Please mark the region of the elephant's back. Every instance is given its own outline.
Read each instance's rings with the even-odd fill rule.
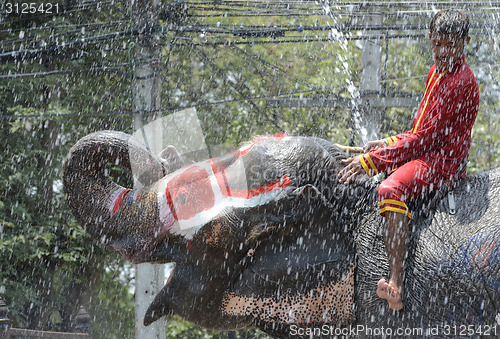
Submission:
[[[456,203],[456,213],[453,219],[460,224],[468,224],[477,222],[482,223],[481,219],[499,213],[500,189],[500,168],[469,176],[459,181],[453,191]],[[449,212],[448,199],[443,199],[438,209],[439,212]]]
[[[483,321],[496,315],[495,304],[500,296],[500,278],[498,274],[500,270],[500,230],[498,226],[499,208],[499,188],[500,170],[496,169],[467,177],[459,181],[453,191],[457,213],[451,215],[448,197],[443,198],[437,208],[430,224],[426,224],[423,219],[416,228],[413,267],[408,274],[409,283],[415,287],[412,295],[414,299],[433,300],[436,307],[426,307],[426,313],[429,318],[443,317],[451,321],[465,324]]]
[[[408,255],[406,262],[405,293],[405,310],[395,314],[386,309],[386,303],[374,294],[378,280],[383,277],[388,278],[389,266],[380,230],[382,219],[377,213],[375,205],[368,208],[372,212],[365,214],[358,230],[357,239],[358,270],[356,288],[359,304],[358,319],[362,324],[372,321],[389,326],[427,326],[437,319],[466,324],[482,321],[495,316],[494,303],[500,296],[500,227],[498,227],[500,192],[499,186],[500,168],[470,176],[459,181],[453,191],[456,204],[456,214],[451,216],[447,196],[441,200],[428,218],[418,213],[411,213],[415,216],[410,223],[410,241]]]

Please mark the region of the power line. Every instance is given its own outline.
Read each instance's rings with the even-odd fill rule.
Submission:
[[[392,8],[396,6],[401,7],[416,7],[420,8],[425,7],[448,6],[455,6],[458,4],[454,1],[410,1],[380,1],[372,0],[368,2],[366,0],[362,1],[347,1],[337,2],[330,4],[330,7],[338,8],[355,6],[360,7],[366,7],[367,5],[371,7],[387,7]],[[273,1],[253,0],[231,1],[218,0],[217,2],[210,0],[206,1],[186,1],[186,4],[201,5],[213,5],[236,6],[245,6],[249,7],[258,6],[277,6],[281,7],[290,6],[300,6],[304,7],[309,6],[321,6],[319,1],[314,0],[306,1],[287,1],[279,0]],[[486,5],[499,4],[499,1],[461,1],[460,4],[463,7],[485,6]]]
[[[130,25],[130,22],[121,20],[116,21],[96,22],[78,23],[63,25],[53,25],[49,22],[42,26],[28,27],[14,29],[10,28],[0,30],[0,33],[6,33],[10,34],[21,33],[27,34],[32,33],[38,33],[49,30],[59,33],[84,31],[87,29],[93,30],[108,27],[113,27],[126,25]]]
[[[33,49],[29,49],[0,53],[0,63],[5,63],[11,61],[39,58],[42,54],[47,53],[53,51],[60,50],[68,48],[74,48],[81,45],[85,45],[89,43],[94,43],[111,40],[115,41],[119,38],[126,38],[132,35],[137,34],[137,32],[133,30],[125,30],[123,31],[110,33],[86,38],[82,38],[67,42],[52,44],[44,48]]]
[[[425,29],[428,25],[419,24],[415,25],[379,25],[375,26],[353,25],[345,24],[347,25],[323,26],[301,26],[295,27],[289,26],[275,27],[263,26],[256,28],[235,28],[231,30],[218,27],[202,26],[184,26],[164,27],[160,28],[167,31],[208,33],[217,34],[232,34],[236,36],[243,37],[257,38],[262,37],[284,37],[286,32],[299,31],[327,31],[335,29],[341,32],[356,30],[418,30]],[[27,49],[19,51],[11,51],[0,54],[0,61],[5,60],[12,61],[20,56],[25,59],[29,59],[32,55],[56,49],[77,47],[75,46],[82,43],[89,43],[96,39],[96,37],[84,37],[68,43],[58,44],[52,44],[52,46],[41,48]],[[311,39],[306,37],[287,37],[288,40],[276,40],[271,42],[253,41],[251,43],[261,44],[266,43],[286,43],[315,42],[330,41],[330,37],[320,37],[315,39]],[[499,24],[474,24],[473,27],[478,27],[482,29],[495,29]],[[347,40],[362,39],[381,39],[378,37],[346,37]],[[393,38],[412,37],[408,35],[387,35],[383,38]],[[220,45],[228,42],[207,42],[203,45]],[[60,36],[78,31],[66,31],[55,35]],[[279,4],[303,4],[304,2],[296,2],[292,1]],[[247,44],[248,42],[235,41],[229,43],[238,44]],[[239,1],[222,1],[217,3],[236,3]],[[472,4],[480,4],[480,2],[469,2]],[[23,44],[30,40],[23,39]],[[90,2],[94,5],[98,2]],[[270,1],[276,5],[277,2]],[[362,3],[360,2],[349,2],[352,3]],[[209,2],[212,6],[214,2]],[[368,14],[363,11],[363,15]],[[342,6],[346,5],[343,1]],[[398,5],[403,3],[396,2]],[[403,4],[409,4],[408,1]],[[418,37],[421,35],[417,35],[413,37]],[[198,43],[192,45],[201,45]],[[258,16],[261,14],[253,14]],[[305,3],[309,5],[307,1]]]
[[[232,13],[210,14],[191,14],[190,17],[231,17],[235,18],[240,17],[279,17],[279,16],[283,17],[294,16],[294,17],[301,16],[301,17],[306,16],[304,13],[283,13],[279,14],[273,13],[260,13],[250,12],[248,13],[238,13],[236,14]],[[307,16],[320,16],[324,16],[324,12],[317,12],[313,13],[307,13]]]
[[[372,35],[352,36],[343,36],[337,37],[331,36],[319,37],[297,36],[287,36],[286,39],[261,40],[249,39],[235,41],[230,39],[230,37],[217,37],[220,41],[190,42],[186,43],[170,42],[162,45],[167,46],[209,46],[228,45],[268,44],[291,43],[302,43],[327,42],[340,40],[344,41],[365,40],[379,40],[409,38],[421,38],[427,35],[426,34],[388,34]],[[116,42],[118,38],[122,39],[138,33],[132,30],[124,30],[126,31],[117,32],[91,37],[77,39],[67,43],[53,44],[44,48],[27,49],[0,53],[0,63],[12,62],[19,59],[23,60],[39,58],[42,54],[57,50],[62,50],[68,48],[74,48],[80,45],[110,40]],[[493,32],[500,33],[500,28],[485,32],[484,31],[470,32],[470,35],[489,35]],[[251,37],[251,32],[247,31],[251,38],[259,38],[259,36]],[[234,30],[236,35],[238,30]]]
[[[390,30],[397,30],[401,31],[408,30],[423,30],[429,28],[429,24],[414,24],[392,25],[358,25],[346,24],[344,25],[331,25],[323,26],[317,25],[309,26],[311,25],[279,26],[254,26],[256,25],[246,26],[240,25],[228,26],[232,29],[227,29],[220,25],[218,26],[199,25],[168,27],[164,26],[159,30],[164,31],[180,32],[199,33],[211,33],[215,34],[220,33],[226,34],[241,35],[247,34],[250,35],[270,33],[278,33],[310,31],[327,31],[336,30],[340,32],[360,31],[381,30],[385,31]],[[491,29],[500,28],[500,24],[484,24],[476,23],[469,26],[472,28]]]
[[[37,31],[52,29],[69,28],[78,28],[98,26],[110,26],[126,24],[128,25],[131,23],[128,21],[108,21],[110,22],[105,22],[83,23],[79,24],[59,25],[51,26],[45,25],[45,26],[25,28],[13,29],[8,29],[0,30],[0,33],[14,33],[24,31],[24,32]]]
[[[137,111],[98,112],[82,113],[66,113],[60,114],[56,113],[50,114],[37,114],[15,115],[0,115],[0,118],[6,119],[17,118],[53,118],[76,117],[84,117],[110,115],[133,115],[147,113],[153,113],[170,112],[192,108],[197,108],[231,103],[254,100],[262,100],[309,93],[320,92],[330,92],[347,88],[348,84],[343,86],[337,86],[328,88],[324,87],[314,89],[290,92],[275,94],[261,96],[257,96],[244,98],[202,103],[191,105],[178,106],[170,108],[164,108],[145,112]],[[426,78],[428,75],[420,75],[401,78],[387,79],[379,81],[379,83],[383,83],[421,78]],[[491,65],[475,67],[475,69],[490,68],[488,69],[500,67],[500,63],[495,65]]]
[[[250,10],[247,12],[235,13],[228,11],[222,11],[218,13],[205,13],[201,14],[197,13],[190,14],[189,17],[198,18],[223,18],[256,17],[262,16],[263,17],[321,17],[329,16],[336,17],[361,17],[361,19],[366,17],[380,14],[383,12],[372,13],[361,11],[332,11],[327,13],[323,10],[319,10],[314,12],[310,12],[305,13],[301,12],[274,12],[260,13]],[[390,17],[399,18],[403,15],[407,17],[425,17],[426,21],[431,15],[435,13],[435,9],[429,9],[427,10],[403,11],[383,13],[385,17]],[[500,8],[500,7],[491,7],[483,10],[480,12],[488,11],[497,12]],[[471,11],[469,11],[470,16],[477,16]]]
[[[225,41],[221,41],[221,37],[217,37],[219,41],[213,41],[182,43],[173,43],[177,46],[205,46],[228,45],[265,44],[290,43],[298,43],[323,42],[339,40],[378,40],[408,38],[420,38],[425,36],[425,34],[390,34],[334,37],[334,36],[317,37],[299,36],[287,36],[286,39],[276,39],[277,35],[283,37],[285,32],[300,31],[300,27],[294,30],[290,28],[280,29],[248,30],[235,29],[231,31],[233,35],[254,38],[260,38],[268,36],[275,37],[275,40],[255,40],[231,41],[228,36]],[[0,53],[0,62],[4,63],[20,59],[24,60],[40,57],[42,54],[57,50],[61,50],[67,48],[74,48],[81,45],[103,41],[111,41],[116,42],[118,38],[125,38],[138,33],[133,30],[126,30],[95,36],[76,39],[72,41],[52,44],[47,47],[12,51]],[[482,35],[500,32],[500,25],[480,25],[479,27],[487,28],[488,30],[470,32],[470,35]],[[199,28],[187,27],[182,27],[177,30],[171,29],[175,32],[183,32],[188,29],[192,32],[198,32],[211,33],[213,32],[222,33],[222,30],[211,30],[204,27]],[[364,26],[333,26],[334,29],[347,31],[353,29],[360,29]],[[390,28],[399,29],[405,26],[391,26],[372,27],[374,29],[382,30]],[[318,27],[308,26],[303,29],[318,30],[326,30],[329,26]],[[411,26],[417,29],[422,29],[423,25]]]
[[[173,32],[205,33],[218,34],[231,34],[242,37],[272,37],[283,36],[287,32],[318,31],[330,31],[335,29],[340,32],[363,30],[418,30],[427,29],[428,25],[419,24],[421,25],[377,25],[373,26],[353,25],[317,26],[305,26],[291,27],[293,26],[284,27],[260,26],[260,28],[253,28],[258,26],[252,26],[252,28],[234,28],[230,30],[218,27],[214,28],[206,25],[196,26],[162,27],[161,31],[165,30]],[[484,31],[488,29],[487,34],[496,28],[500,29],[500,25],[496,24],[474,24],[471,28],[480,28]],[[63,43],[66,46],[71,48],[76,42],[91,42],[95,37],[88,37],[78,39],[73,42]],[[362,36],[360,37],[345,37],[348,39],[374,39],[372,36]],[[115,34],[120,35],[124,35],[118,31],[113,33],[109,33],[103,38],[110,37],[116,38]],[[385,38],[392,38],[409,37],[400,35],[385,35]],[[21,53],[23,51],[5,52],[13,56],[13,53]],[[471,32],[472,35],[477,34],[481,34],[481,32]],[[64,33],[53,35],[53,37],[57,37]],[[5,54],[0,54],[0,61]],[[302,37],[292,37],[297,39]],[[19,40],[25,43],[25,40]],[[301,38],[307,39],[305,36]],[[417,37],[422,36],[417,34]],[[381,37],[374,37],[377,39]]]
[[[49,36],[44,36],[42,37],[37,35],[32,37],[26,37],[6,40],[2,41],[2,45],[7,44],[13,44],[20,43],[26,45],[32,42],[37,42],[44,39],[56,40],[58,38],[67,38],[71,36],[73,40],[79,34],[82,36],[78,39],[86,38],[85,34],[86,35],[94,30],[98,30],[104,27],[109,27],[114,29],[119,26],[103,26],[101,27],[92,27],[90,31],[85,31],[83,34],[81,28],[77,29],[67,30],[68,31],[54,33]],[[104,32],[100,32],[101,34]]]
[[[301,2],[285,1],[274,2],[257,0],[258,1],[217,1],[186,1],[187,6],[208,6],[204,8],[212,8],[216,9],[230,7],[228,8],[243,7],[253,8],[298,9],[319,8],[326,7],[338,9],[339,8],[347,8],[353,10],[368,7],[366,6],[375,7],[392,8],[396,7],[409,8],[434,8],[437,6],[452,6],[456,7],[456,2],[450,1],[428,1],[424,2],[418,1],[364,1],[350,2],[346,1],[329,4],[328,3],[322,4],[317,1],[299,1]],[[460,6],[468,8],[472,8],[497,5],[499,1],[461,1]]]
[[[371,15],[364,9],[368,7],[376,9],[389,9],[402,8],[408,12],[408,9],[419,9],[413,14],[425,14],[430,11],[435,12],[436,6],[443,7],[449,6],[456,7],[456,3],[452,1],[448,1],[404,2],[387,1],[381,2],[372,1],[368,2],[337,2],[333,4],[326,4],[322,5],[317,2],[289,2],[281,1],[277,3],[261,1],[246,1],[242,2],[228,1],[217,1],[195,2],[191,1],[186,3],[189,10],[195,11],[231,13],[247,11],[248,14],[257,11],[280,13],[289,13],[294,11],[298,13],[314,10],[320,10],[324,16],[326,8],[330,13],[350,15]],[[486,2],[482,1],[478,2],[462,1],[460,4],[462,8],[466,8],[469,11],[486,7],[494,8],[500,6],[500,2]],[[398,13],[397,9],[394,13]]]
[[[315,0],[287,0],[289,1],[280,0],[217,0],[215,4],[252,4],[279,5],[283,6],[290,5],[318,5],[319,1]],[[398,1],[376,0],[370,0],[368,5],[381,5],[385,7],[389,6],[391,7],[396,5],[405,6],[420,6],[424,5],[428,6],[432,6],[444,4],[456,4],[455,2],[448,0],[429,0],[424,3],[418,0],[412,1]],[[334,6],[351,6],[353,5],[366,6],[368,1],[364,0],[360,0],[358,1],[347,1],[337,2],[331,5]],[[460,4],[469,5],[473,5],[477,4],[482,5],[492,3],[492,1],[476,0],[478,1],[470,0],[468,1],[461,1]],[[200,1],[200,0],[195,1],[187,0],[186,4],[208,4],[206,3],[214,4],[213,0]],[[497,2],[499,1],[493,1],[493,3]]]
[[[283,39],[276,38],[272,40],[257,40],[253,39],[239,40],[235,41],[229,39],[232,37],[226,37],[226,41],[219,36],[219,41],[213,41],[197,42],[165,44],[165,46],[169,45],[182,46],[186,47],[189,46],[216,46],[247,45],[270,44],[293,43],[308,43],[321,42],[344,41],[369,40],[382,40],[391,39],[414,38],[425,38],[428,34],[423,33],[419,34],[397,34],[352,36],[344,36],[338,37],[330,36],[320,37],[288,36]],[[488,35],[492,32],[470,32],[470,35]],[[499,33],[500,29],[495,31],[495,33]]]
[[[40,72],[21,73],[9,74],[0,74],[0,79],[13,79],[27,77],[42,77],[51,75],[64,74],[69,74],[89,72],[109,72],[118,73],[130,77],[131,75],[125,71],[110,67],[92,67],[88,68],[70,69],[63,70],[59,70]]]

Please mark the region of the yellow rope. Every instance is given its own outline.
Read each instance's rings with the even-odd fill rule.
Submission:
[[[364,151],[362,147],[356,147],[346,146],[335,143],[334,142],[334,146],[335,146],[341,150],[348,153],[364,153]]]

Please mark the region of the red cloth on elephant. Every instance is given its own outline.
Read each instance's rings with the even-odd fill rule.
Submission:
[[[386,139],[390,145],[382,149],[373,150],[359,157],[360,162],[369,176],[382,172],[390,172],[395,170],[379,190],[379,195],[381,200],[380,213],[383,214],[392,205],[394,211],[409,215],[405,202],[419,194],[427,188],[431,190],[437,188],[452,178],[469,154],[471,139],[471,130],[477,115],[479,103],[479,89],[472,71],[467,64],[463,54],[449,72],[438,70],[434,64],[429,71],[425,93],[414,120],[411,130]],[[383,200],[395,200],[397,204],[384,204]],[[464,170],[462,177],[466,175]]]

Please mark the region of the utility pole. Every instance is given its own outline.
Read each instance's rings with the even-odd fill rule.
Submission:
[[[134,53],[134,66],[133,101],[134,111],[141,113],[134,116],[134,130],[139,130],[145,125],[155,119],[155,114],[150,111],[161,108],[161,79],[159,70],[160,62],[160,48],[157,44],[156,37],[157,16],[159,0],[133,0],[133,29],[136,34]]]
[[[360,119],[354,126],[359,128],[358,135],[362,144],[370,140],[377,140],[380,136],[380,128],[385,109],[379,108],[375,108],[372,102],[377,102],[382,94],[381,73],[382,39],[364,39],[362,49],[362,67],[360,93],[362,105],[359,112],[353,112],[353,117]],[[367,5],[364,12],[363,20],[366,27],[382,25],[382,16],[378,8]],[[363,35],[370,34],[380,36],[381,31],[372,31],[364,30]]]
[[[367,141],[380,138],[382,121],[385,115],[385,110],[389,107],[400,107],[415,108],[419,106],[421,97],[409,92],[385,92],[381,83],[382,79],[382,68],[381,64],[383,39],[381,30],[369,30],[368,27],[381,27],[383,23],[383,14],[380,9],[366,2],[363,8],[365,15],[360,17],[363,22],[356,22],[354,17],[351,25],[362,25],[367,28],[363,30],[362,55],[362,70],[359,89],[359,98],[354,100],[336,95],[310,95],[302,97],[292,96],[287,98],[267,99],[267,106],[273,108],[292,107],[315,108],[323,107],[334,108],[351,108],[350,126],[352,130],[351,135],[351,144],[363,144]],[[378,37],[370,40],[370,36]],[[355,140],[356,134],[359,140]]]
[[[139,135],[152,152],[159,154],[157,147],[162,147],[157,142],[152,141],[154,137],[161,138],[161,134],[146,132],[146,126],[155,120],[155,113],[151,112],[161,108],[161,81],[159,69],[160,50],[155,41],[159,0],[132,0],[133,29],[136,35],[133,53],[134,79],[132,85],[134,111],[141,113],[134,116],[134,135]],[[136,268],[135,301],[135,327],[136,339],[166,339],[165,328],[166,323],[163,318],[147,327],[143,326],[143,319],[148,307],[165,283],[164,270],[164,265],[138,264]]]
[[[397,92],[387,93],[383,91],[381,83],[382,77],[382,68],[381,64],[383,39],[368,39],[369,36],[382,37],[382,32],[378,30],[363,29],[362,48],[362,70],[359,89],[359,98],[354,100],[336,95],[310,95],[302,97],[292,96],[286,98],[267,99],[266,103],[268,107],[276,108],[289,107],[318,108],[322,107],[335,108],[351,108],[351,118],[350,125],[352,129],[351,136],[351,145],[359,145],[371,140],[380,138],[381,126],[387,107],[401,107],[414,108],[419,106],[421,97],[409,92]],[[364,9],[365,15],[361,17],[362,22],[357,22],[353,20],[352,25],[362,25],[367,28],[375,26],[382,27],[383,19],[382,14],[378,8],[366,2]],[[359,140],[354,140],[356,134]]]

